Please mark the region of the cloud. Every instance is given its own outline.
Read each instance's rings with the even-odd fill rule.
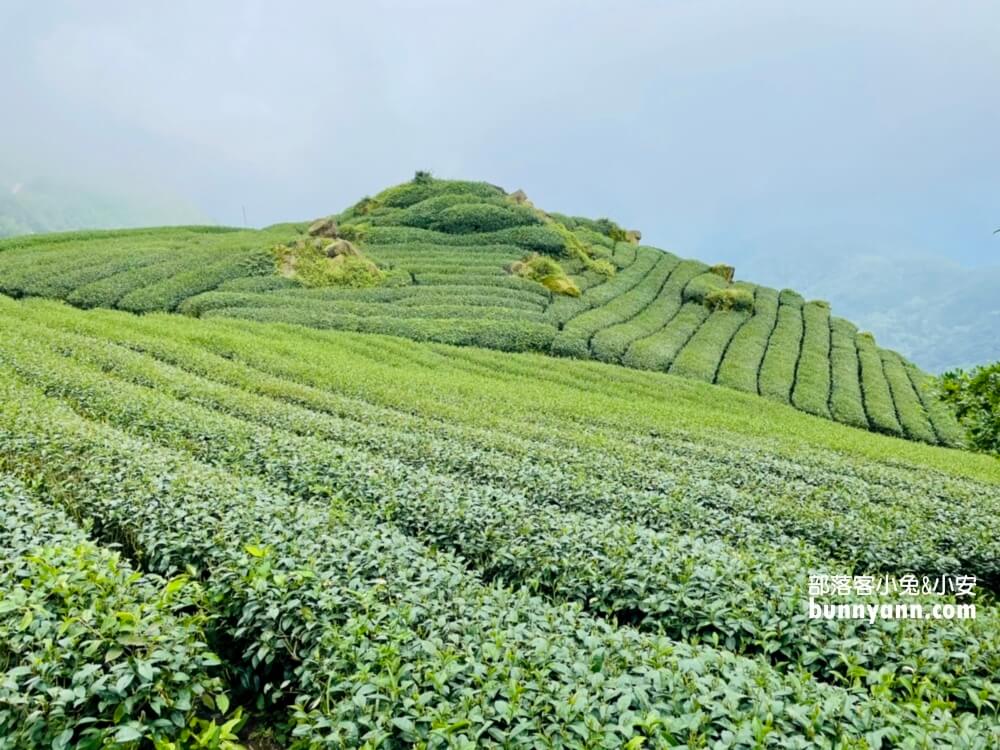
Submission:
[[[336,210],[419,169],[524,188],[539,205],[572,213],[610,216],[642,229],[648,241],[686,255],[744,264],[772,249],[802,265],[830,247],[844,254],[907,251],[974,266],[995,264],[999,245],[991,234],[1000,221],[1000,76],[1000,6],[984,0],[953,5],[924,1],[809,3],[771,0],[750,4],[727,0],[536,2],[269,2],[75,3],[9,3],[0,8],[0,83],[9,113],[0,142],[0,166],[19,180],[45,173],[114,187],[150,185],[186,196],[221,222],[242,223],[241,205],[257,225]]]

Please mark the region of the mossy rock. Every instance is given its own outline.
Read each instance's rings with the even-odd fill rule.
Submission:
[[[329,258],[334,258],[347,256],[360,257],[363,255],[354,244],[345,239],[339,239],[324,246],[324,254]]]
[[[332,217],[326,217],[317,220],[310,225],[307,231],[310,236],[316,237],[339,238],[337,223]]]

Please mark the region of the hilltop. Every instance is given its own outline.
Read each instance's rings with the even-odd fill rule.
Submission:
[[[489,183],[441,180],[420,173],[411,181],[365,198],[343,212],[314,223],[285,224],[254,231],[207,227],[184,227],[52,235],[0,241],[0,293],[57,298],[79,307],[106,307],[141,313],[174,311],[203,318],[231,318],[403,336],[411,339],[515,351],[535,351],[671,373],[752,393],[837,422],[933,444],[960,446],[963,436],[952,415],[931,395],[926,374],[895,352],[878,347],[872,337],[832,313],[825,301],[808,301],[791,289],[776,290],[741,279],[730,265],[687,259],[641,243],[641,235],[609,220],[567,216],[537,209],[521,190],[510,193]]]

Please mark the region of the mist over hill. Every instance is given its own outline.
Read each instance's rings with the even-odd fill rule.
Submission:
[[[154,225],[204,223],[209,221],[204,213],[182,198],[145,191],[120,191],[48,178],[20,180],[9,175],[0,174],[0,237],[80,229],[123,228]]]

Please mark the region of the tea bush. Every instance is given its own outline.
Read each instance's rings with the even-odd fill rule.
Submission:
[[[766,352],[761,364],[759,375],[759,391],[761,395],[786,403],[790,402],[791,394],[796,381],[796,370],[799,359],[804,328],[803,319],[803,299],[799,296],[784,289],[779,295],[779,305],[776,324],[769,339]]]
[[[201,593],[197,584],[181,576],[168,581],[138,574],[115,552],[98,547],[64,514],[35,497],[17,482],[0,474],[0,749],[138,747],[143,743],[178,741],[204,721],[214,724],[214,714],[228,712],[229,701],[221,681],[220,661],[205,643]]]
[[[869,424],[865,411],[859,376],[860,370],[856,341],[857,328],[848,321],[838,318],[831,318],[831,385],[830,408],[832,415],[837,421],[867,429]]]
[[[898,420],[890,389],[884,373],[881,356],[876,347],[872,336],[868,333],[857,333],[856,342],[861,373],[861,384],[865,409],[869,422],[874,430],[902,436],[902,428]]]
[[[733,338],[750,317],[747,312],[724,309],[711,313],[703,325],[695,332],[673,361],[669,370],[673,374],[695,378],[711,383],[715,381],[724,354]],[[740,289],[746,294],[752,299],[752,291]]]
[[[651,335],[665,326],[681,307],[681,292],[689,281],[704,270],[704,265],[694,261],[683,260],[674,266],[656,298],[640,312],[625,322],[605,328],[595,334],[592,343],[594,356],[606,362],[616,362],[621,361],[630,345],[637,340]]]
[[[902,428],[906,435],[912,439],[933,443],[939,441],[907,372],[903,361],[897,353],[883,350],[881,354],[883,369],[899,419]]]
[[[764,287],[756,287],[754,297],[753,316],[735,334],[721,362],[717,376],[717,383],[751,393],[758,393],[758,374],[773,330],[777,322],[778,302],[778,294],[776,290]]]
[[[804,330],[800,357],[796,369],[796,377],[791,396],[791,404],[809,413],[826,417],[830,416],[829,406],[831,382],[831,334],[829,306],[809,301],[802,309]]]
[[[631,345],[623,358],[623,364],[642,369],[667,370],[678,354],[709,316],[709,311],[700,303],[688,302],[681,307],[673,318],[658,332],[636,341]]]

